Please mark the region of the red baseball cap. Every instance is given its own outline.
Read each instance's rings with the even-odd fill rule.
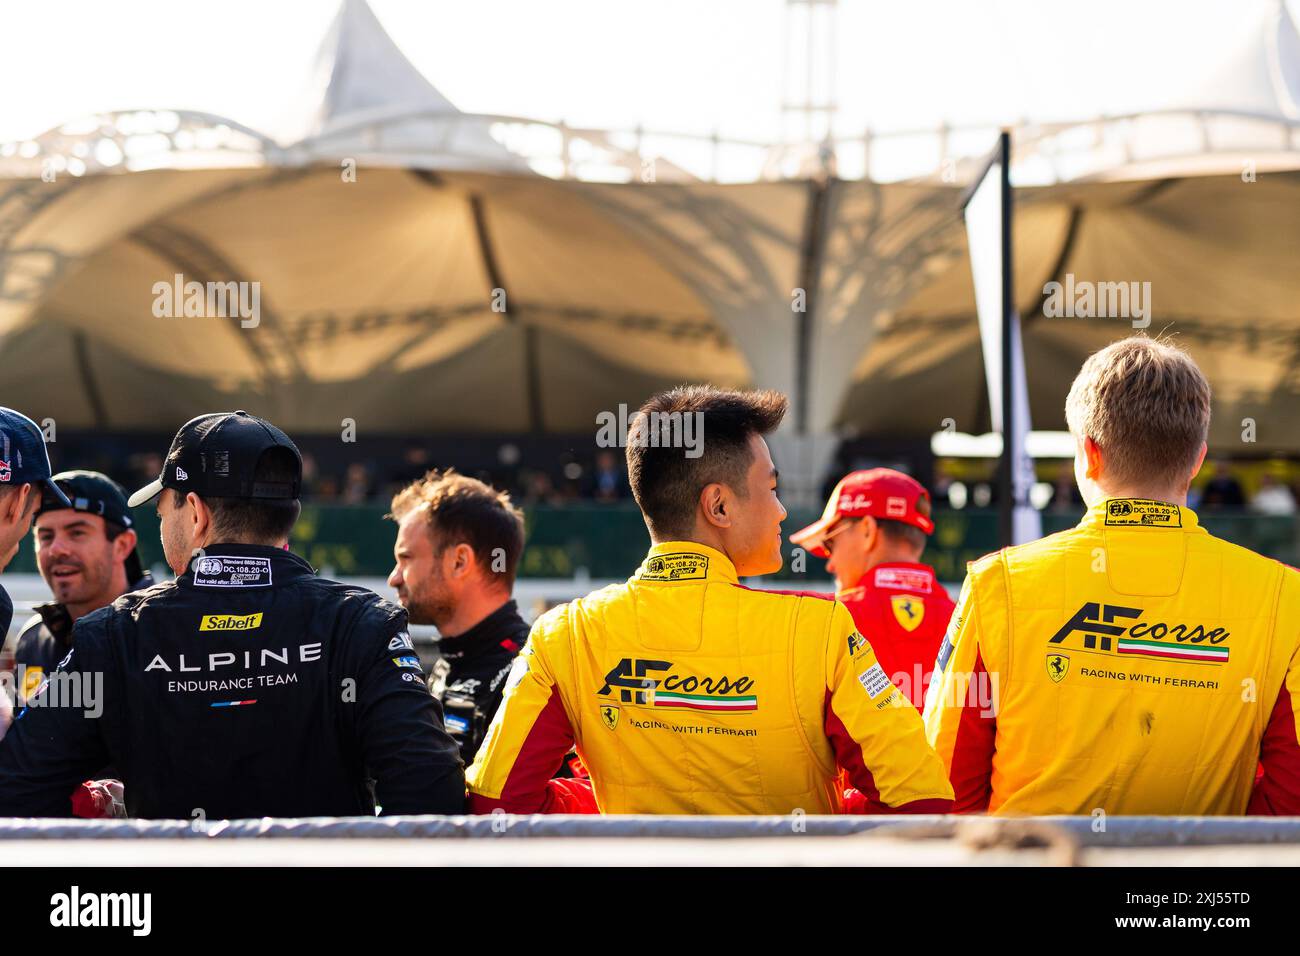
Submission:
[[[928,491],[914,478],[886,467],[851,472],[837,484],[819,520],[790,536],[791,543],[808,549],[815,556],[826,559],[830,555],[823,545],[826,535],[841,518],[854,518],[866,516],[898,521],[915,526],[927,534],[933,534],[934,525],[931,519],[931,501]]]

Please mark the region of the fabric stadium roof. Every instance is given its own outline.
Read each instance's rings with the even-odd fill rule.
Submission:
[[[280,144],[291,145],[297,161],[344,156],[369,157],[403,155],[409,165],[445,169],[526,171],[528,165],[491,137],[487,120],[464,116],[403,54],[364,0],[344,0],[322,42],[302,96],[271,134]],[[373,126],[382,120],[382,138],[376,141]]]
[[[291,431],[334,431],[345,417],[372,431],[587,431],[599,412],[638,405],[651,391],[682,381],[775,387],[795,396],[795,416],[777,443],[784,478],[790,460],[805,489],[817,480],[838,432],[924,436],[951,418],[962,432],[988,428],[984,386],[958,186],[941,183],[814,182],[601,184],[533,176],[479,124],[430,120],[455,110],[405,59],[361,0],[346,0],[324,44],[309,94],[274,138],[225,124],[266,150],[253,162],[136,170],[129,163],[45,182],[31,172],[0,178],[0,334],[5,360],[0,401],[68,427],[169,430],[192,414],[238,406],[267,416]],[[1154,332],[1174,332],[1209,372],[1217,394],[1213,439],[1218,451],[1241,451],[1241,419],[1257,421],[1259,447],[1300,453],[1300,269],[1300,172],[1269,172],[1248,183],[1235,174],[1067,184],[1018,191],[1016,264],[1035,428],[1060,427],[1065,389],[1086,353],[1134,330],[1118,319],[1052,319],[1040,315],[1043,284],[1071,273],[1080,281],[1151,281]],[[260,282],[261,323],[244,329],[238,319],[155,317],[154,285],[179,273],[192,282]],[[355,183],[340,176],[339,157],[361,156]],[[380,144],[361,132],[374,117],[386,118]],[[800,288],[810,288],[808,313],[794,304]],[[1295,77],[1293,58],[1278,75]]]

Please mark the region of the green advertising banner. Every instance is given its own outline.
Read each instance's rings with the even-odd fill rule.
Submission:
[[[562,507],[540,506],[526,509],[526,545],[519,576],[527,578],[625,578],[640,563],[650,542],[641,516],[634,505],[580,503]],[[292,537],[292,548],[320,570],[339,577],[385,576],[391,571],[395,526],[382,505],[306,505]],[[997,514],[986,510],[948,511],[935,513],[936,529],[923,559],[934,566],[941,580],[954,584],[964,577],[966,563],[997,548]],[[1203,515],[1204,524],[1214,534],[1293,565],[1300,563],[1300,521],[1291,516]],[[141,555],[146,567],[163,564],[157,517],[150,508],[136,512]],[[802,573],[791,570],[792,548],[787,544],[785,566],[777,579],[794,579],[804,575],[823,576],[824,561],[807,555]],[[1071,526],[1080,518],[1077,513],[1044,513],[1044,531],[1049,534]],[[34,572],[36,568],[30,537],[9,568],[15,572]],[[793,510],[783,526],[787,535],[818,518],[819,512]]]

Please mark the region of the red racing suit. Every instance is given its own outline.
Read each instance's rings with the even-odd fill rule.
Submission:
[[[859,632],[868,638],[885,672],[920,712],[933,673],[938,652],[954,608],[954,603],[929,566],[911,562],[888,562],[872,567],[855,587],[840,592],[835,596],[850,612]]]

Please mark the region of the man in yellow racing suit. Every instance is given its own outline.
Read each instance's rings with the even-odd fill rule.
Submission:
[[[683,386],[648,402],[628,443],[629,478],[655,544],[631,580],[554,609],[538,620],[507,684],[504,700],[467,777],[472,812],[572,812],[589,810],[573,781],[550,779],[574,743],[590,774],[595,805],[603,813],[766,814],[842,812],[841,769],[875,812],[945,812],[952,795],[943,767],[925,742],[921,717],[889,680],[844,606],[819,596],[748,590],[738,576],[768,573],[780,567],[780,523],[786,514],[776,495],[775,469],[762,435],[777,427],[787,403],[777,392],[741,393]],[[704,448],[695,458],[644,435],[661,418],[701,422]]]
[[[959,812],[1047,814],[1223,814],[1300,812],[1300,752],[1295,705],[1300,702],[1300,573],[1208,534],[1185,504],[1188,488],[1206,453],[1210,388],[1189,355],[1165,344],[1137,336],[1114,344],[1088,359],[1070,391],[1066,415],[1077,442],[1076,475],[1089,511],[1077,527],[973,562],[940,652],[924,711],[928,736],[949,769]],[[993,708],[970,705],[980,696],[996,701]]]

